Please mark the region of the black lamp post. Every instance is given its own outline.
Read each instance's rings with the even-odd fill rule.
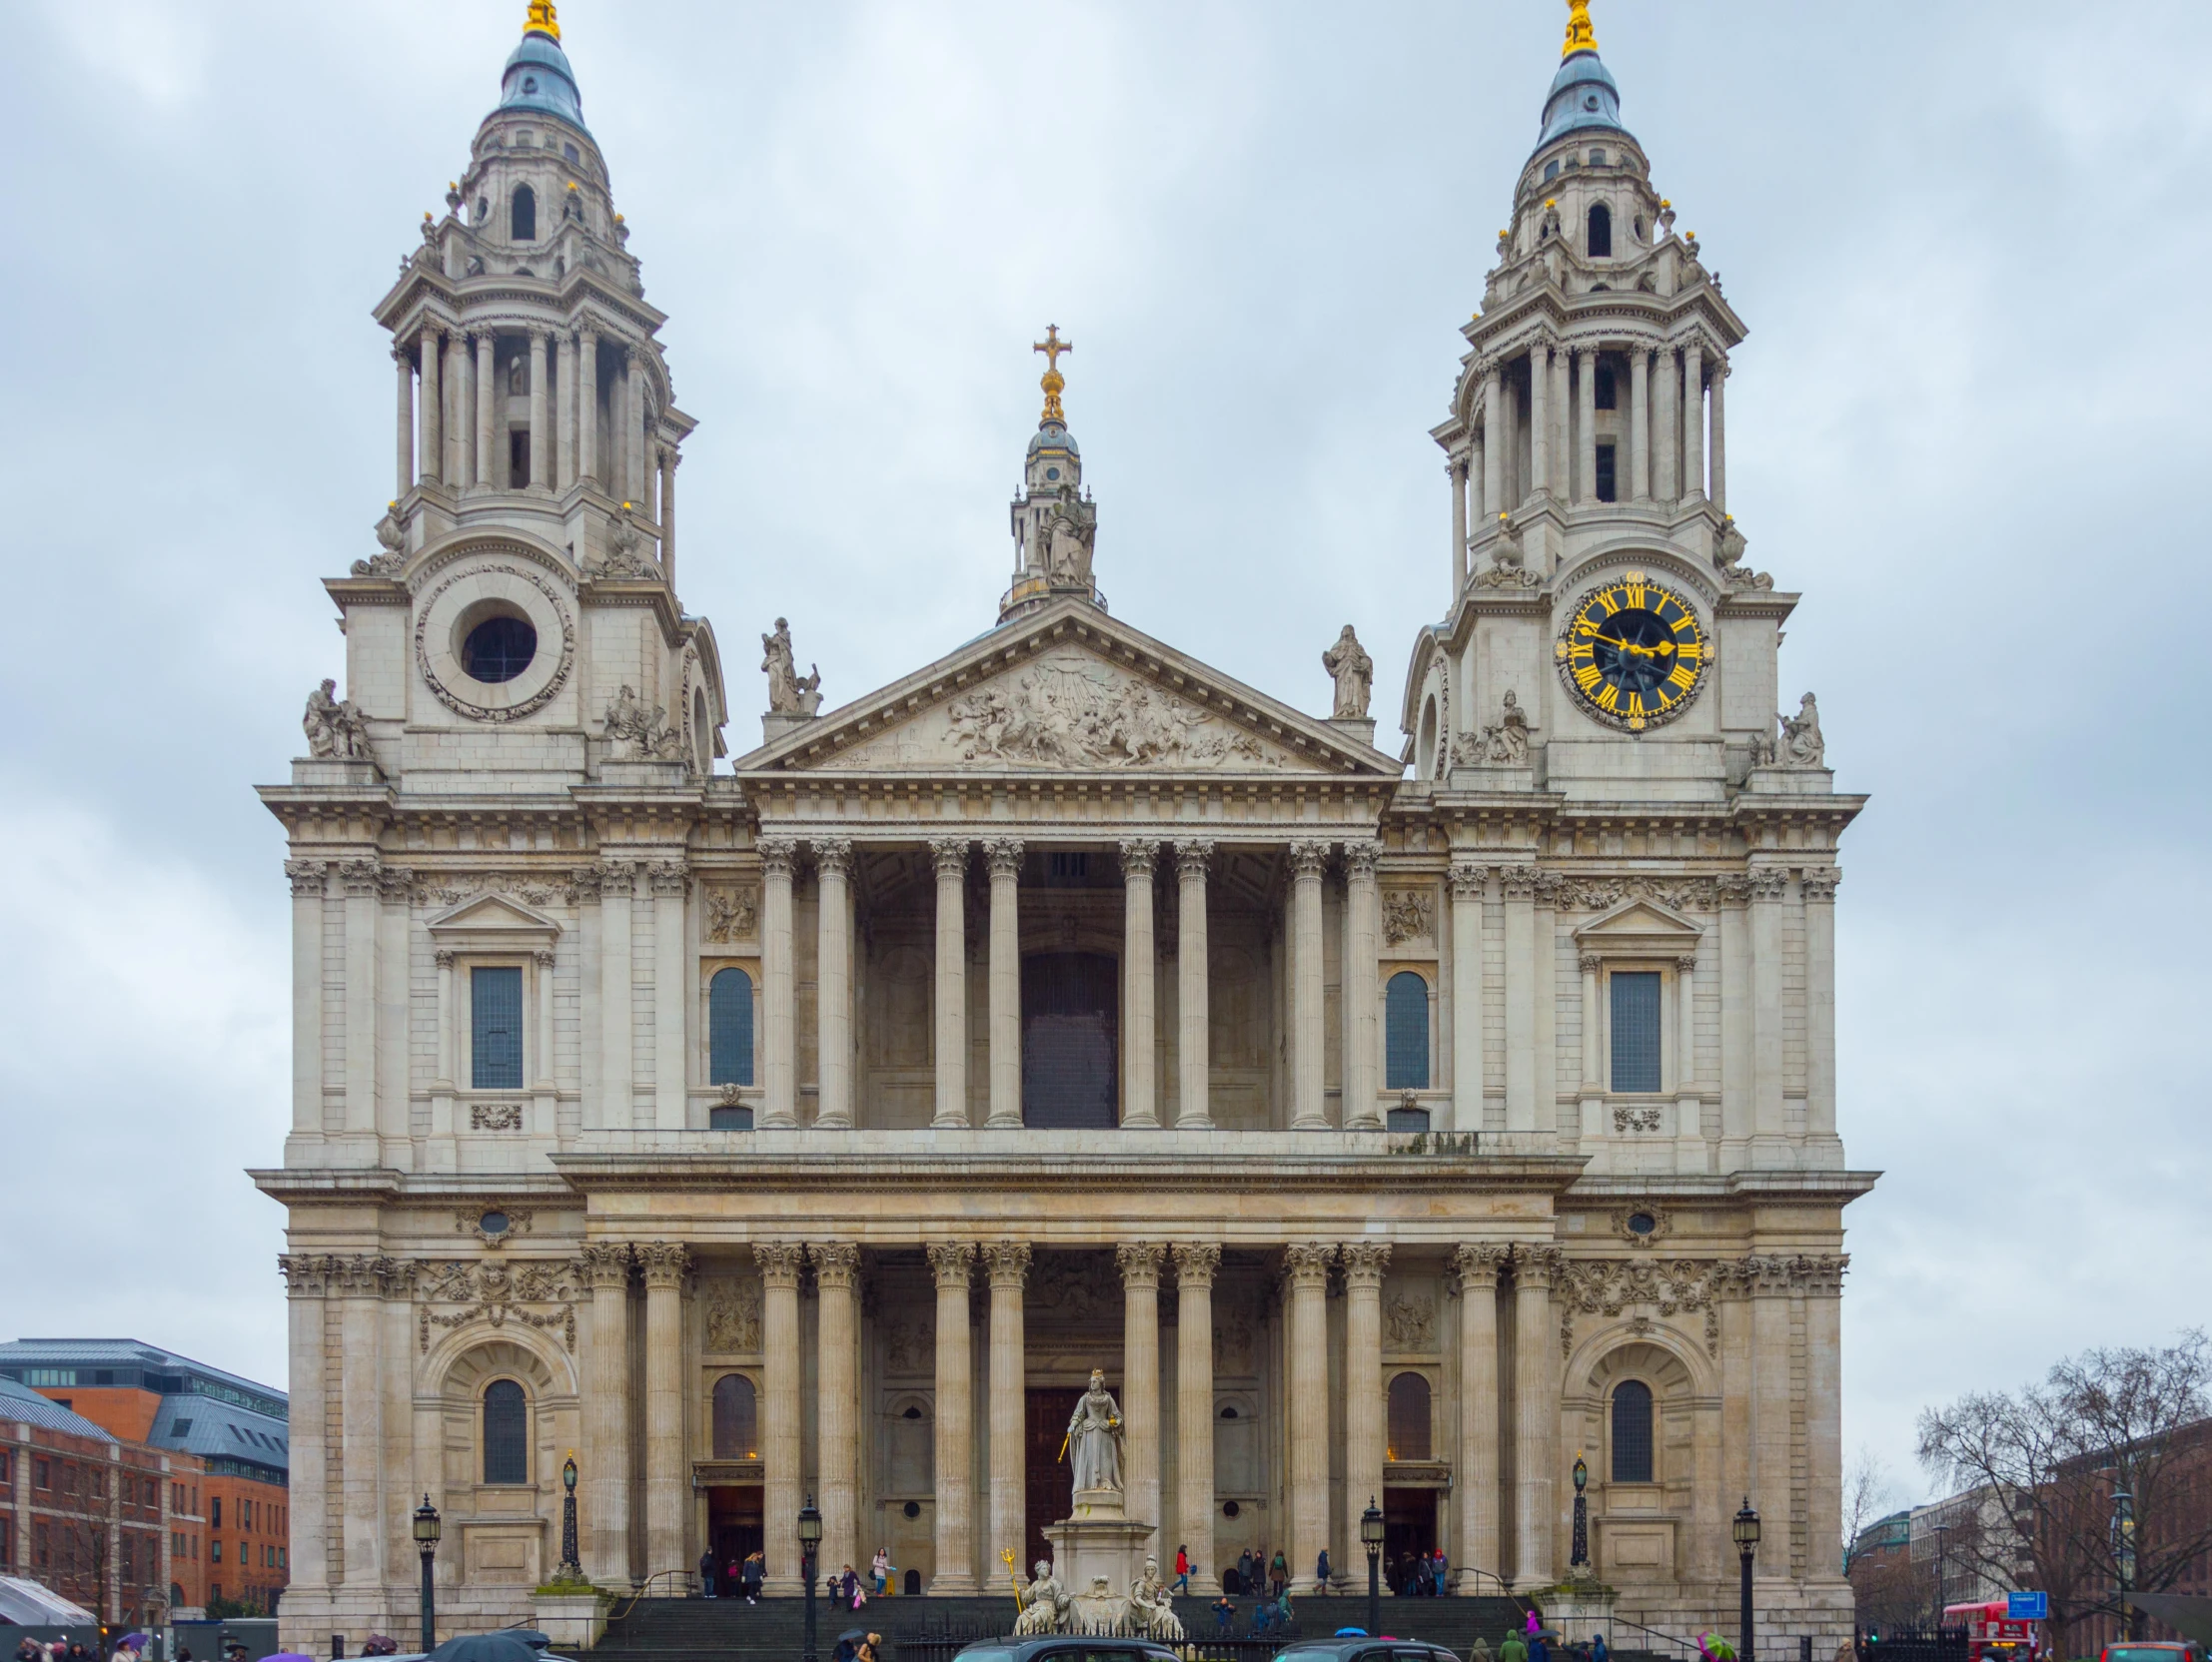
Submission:
[[[1945,1538],[1951,1525],[1938,1523],[1931,1526],[1936,1542],[1936,1559],[1934,1601],[1934,1618],[1936,1625],[1940,1628],[1946,1601],[1946,1584]]]
[[[1360,1521],[1360,1535],[1368,1560],[1368,1624],[1370,1637],[1379,1637],[1379,1562],[1386,1536],[1385,1517],[1371,1498],[1370,1505],[1365,1509]]]
[[[802,1662],[817,1662],[816,1596],[815,1579],[816,1556],[823,1531],[821,1515],[810,1493],[798,1515],[797,1525],[802,1561],[802,1572],[805,1585],[804,1636]]]
[[[435,1626],[434,1559],[442,1531],[441,1516],[425,1493],[422,1505],[413,1513],[413,1534],[420,1552],[422,1569],[421,1602],[422,1649],[427,1653],[436,1647]]]
[[[582,1579],[579,1554],[576,1501],[577,1467],[571,1451],[562,1469],[563,1497],[560,1577],[565,1581],[578,1582]]]
[[[1749,1506],[1747,1496],[1732,1521],[1731,1534],[1739,1552],[1740,1562],[1738,1662],[1753,1662],[1754,1656],[1752,1585],[1753,1558],[1761,1533],[1759,1514]]]
[[[2136,1523],[2132,1493],[2123,1489],[2114,1491],[2113,1499],[2112,1538],[2118,1595],[2124,1637],[2131,1642],[2137,1638],[2138,1616],[2128,1596],[2134,1590],[2137,1570]]]

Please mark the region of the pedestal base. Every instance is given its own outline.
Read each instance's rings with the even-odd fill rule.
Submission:
[[[1587,1643],[1592,1634],[1604,1632],[1610,1647],[1613,1642],[1612,1624],[1614,1607],[1619,1597],[1616,1589],[1593,1578],[1572,1578],[1535,1596],[1546,1623],[1570,1643]]]
[[[1077,1491],[1073,1516],[1043,1530],[1054,1551],[1054,1574],[1073,1599],[1073,1615],[1079,1626],[1095,1630],[1109,1628],[1125,1616],[1129,1588],[1141,1573],[1149,1539],[1156,1531],[1156,1525],[1127,1519],[1121,1494],[1109,1491]]]

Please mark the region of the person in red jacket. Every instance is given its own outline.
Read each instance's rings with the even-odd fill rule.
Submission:
[[[1176,1576],[1175,1589],[1186,1595],[1190,1592],[1189,1585],[1190,1563],[1186,1545],[1179,1545],[1175,1561],[1175,1570]]]

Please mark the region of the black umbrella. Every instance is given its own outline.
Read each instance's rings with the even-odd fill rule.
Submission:
[[[529,1644],[510,1632],[456,1636],[428,1653],[437,1662],[539,1662],[539,1653]]]

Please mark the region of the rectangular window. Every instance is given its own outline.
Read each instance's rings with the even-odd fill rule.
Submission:
[[[1661,1090],[1660,1013],[1660,975],[1657,972],[1617,972],[1611,976],[1612,1058],[1612,1091],[1619,1093],[1654,1093]]]
[[[221,1563],[223,1559],[221,1542],[219,1538],[210,1538],[209,1563]]]
[[[1617,500],[1617,446],[1610,442],[1600,442],[1596,448],[1595,489],[1598,500],[1609,502]]]
[[[13,1567],[12,1519],[0,1517],[0,1567]]]
[[[471,981],[472,1033],[472,1086],[477,1089],[519,1090],[524,1082],[522,1025],[523,1005],[522,972],[520,967],[475,967]]]
[[[43,1458],[36,1458],[34,1462],[34,1486],[40,1489],[51,1489],[51,1469],[49,1461]]]
[[[215,1497],[211,1503],[211,1511],[209,1520],[212,1527],[221,1528],[223,1521],[223,1506],[221,1497]]]
[[[1617,408],[1617,388],[1615,372],[1611,366],[1602,364],[1595,370],[1594,383],[1594,406],[1597,410],[1612,411]]]

